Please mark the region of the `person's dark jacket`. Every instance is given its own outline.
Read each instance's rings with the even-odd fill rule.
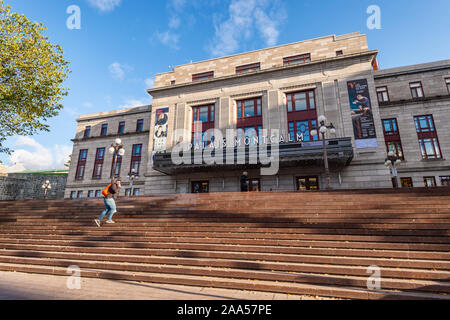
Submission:
[[[119,195],[119,191],[120,189],[116,183],[113,183],[108,190],[108,196],[107,194],[106,199],[110,199],[112,198],[117,199],[118,195]]]
[[[247,185],[248,177],[244,175],[240,177],[241,191],[243,192],[248,191],[248,183]]]

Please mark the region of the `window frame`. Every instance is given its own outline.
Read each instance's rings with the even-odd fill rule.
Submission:
[[[414,121],[418,137],[419,143],[419,148],[421,153],[424,160],[435,159],[443,159],[442,150],[440,146],[439,140],[435,124],[433,115],[429,114],[425,115],[414,116]],[[430,138],[433,145],[433,150],[436,152],[432,155],[427,153],[427,149],[425,145],[426,141],[424,140],[430,140]],[[427,122],[430,126],[428,128],[421,128],[421,118],[425,117],[427,118]],[[424,131],[426,129],[429,131]],[[436,153],[437,150],[439,154]]]
[[[301,64],[303,64],[311,62],[311,53],[305,53],[307,54],[302,54],[293,56],[285,57],[283,59],[283,65],[286,66]]]
[[[138,132],[139,133],[144,131],[144,119],[141,119],[137,120],[136,128],[136,132]]]
[[[215,104],[207,104],[205,105],[197,105],[192,107],[192,121],[191,144],[195,144],[199,141],[196,141],[196,134],[201,132],[196,132],[197,126],[196,128],[196,123],[201,122],[202,126],[201,139],[203,147],[209,145],[214,138],[209,136],[205,139],[205,135],[208,130],[215,128],[215,124],[216,108]],[[202,108],[208,108],[207,115],[209,121],[205,122],[198,121],[200,120],[200,112]]]
[[[98,180],[102,178],[103,169],[105,154],[106,148],[102,147],[104,148],[97,148],[95,161],[94,163],[94,167],[92,179],[94,180]],[[98,172],[98,167],[100,167],[100,171],[99,174],[96,174],[97,170]]]
[[[92,127],[90,126],[86,126],[84,132],[83,138],[90,138],[91,132]]]
[[[412,99],[420,99],[425,98],[425,93],[423,88],[422,81],[413,81],[415,82],[410,82],[409,85],[411,93]],[[417,95],[417,91],[420,87],[421,93],[422,91],[422,95],[423,96],[419,97],[420,96],[414,97],[414,91]],[[420,84],[420,86],[418,87],[413,87],[411,86],[416,84]]]
[[[401,177],[400,180],[400,186],[403,188],[413,188],[414,186],[412,177]],[[408,181],[410,182],[410,186],[404,186],[404,181]]]
[[[253,72],[257,72],[261,70],[261,66],[260,62],[257,63],[249,64],[236,67],[236,74],[244,74]]]
[[[448,91],[448,94],[450,94],[450,77],[444,79],[445,81],[446,87]]]
[[[241,137],[245,142],[246,133],[252,127],[255,131],[257,136],[259,137],[262,131],[263,127],[263,108],[262,95],[257,97],[248,98],[240,100],[236,100],[236,130],[241,130]],[[253,106],[254,116],[245,117],[245,104],[249,101],[253,101]],[[241,109],[241,113],[239,116],[239,109]],[[239,139],[239,132],[237,137]],[[258,101],[261,103],[258,105]],[[260,105],[260,110],[258,109]]]
[[[446,187],[450,187],[450,176],[439,176],[439,179],[441,186]],[[447,183],[444,183],[444,181],[447,181]]]
[[[387,86],[379,86],[381,87],[376,87],[376,91],[377,97],[379,103],[383,103],[390,102],[389,90]],[[381,94],[386,93],[387,97],[387,100],[384,99],[384,95],[382,100],[380,100],[380,92]],[[385,89],[385,91],[378,91],[381,89]]]
[[[208,71],[208,72],[193,74],[192,75],[192,82],[206,81],[207,80],[214,79],[214,71]]]
[[[103,136],[107,136],[108,132],[108,124],[102,124],[101,129],[100,136],[105,137]]]
[[[433,188],[437,187],[436,178],[435,176],[425,176],[423,177],[424,183],[426,188]],[[432,179],[432,184],[433,184],[432,186],[428,186],[427,181],[427,179]]]
[[[132,148],[132,153],[130,170],[131,173],[134,168],[136,171],[135,173],[138,175],[140,173],[140,169],[142,160],[143,146],[143,144],[134,144]],[[137,152],[138,148],[140,152]],[[137,166],[134,165],[137,164]]]
[[[126,122],[124,121],[120,122],[119,123],[118,130],[118,134],[124,134],[125,132],[125,130]]]
[[[75,177],[76,182],[77,181],[80,181],[84,179],[86,168],[88,153],[88,149],[81,149],[79,153],[78,161],[77,166]],[[80,169],[83,168],[83,171],[81,175],[80,173]]]

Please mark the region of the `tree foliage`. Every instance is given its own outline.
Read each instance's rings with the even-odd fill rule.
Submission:
[[[11,7],[4,4],[4,0],[0,0],[0,152],[11,152],[3,145],[7,138],[16,135],[32,135],[41,131],[49,131],[49,127],[45,122],[50,118],[58,115],[63,107],[60,103],[61,99],[68,94],[68,89],[62,85],[70,72],[68,66],[69,62],[64,59],[62,47],[51,43],[48,37],[44,36],[45,28],[42,23],[32,22],[23,15],[11,12]]]

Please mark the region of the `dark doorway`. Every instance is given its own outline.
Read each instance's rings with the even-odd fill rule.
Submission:
[[[315,191],[319,190],[319,178],[316,176],[312,176],[310,177],[298,177],[297,180],[297,190],[300,191]]]
[[[198,181],[196,182],[192,182],[192,193],[209,193],[209,181]]]

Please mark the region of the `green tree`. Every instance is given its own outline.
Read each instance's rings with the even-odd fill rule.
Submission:
[[[50,118],[58,115],[63,106],[59,103],[63,97],[68,95],[68,89],[62,85],[70,72],[68,66],[69,62],[64,59],[62,47],[50,43],[49,37],[43,36],[46,29],[42,23],[32,22],[23,15],[11,12],[11,7],[4,4],[4,0],[0,0],[0,153],[11,152],[3,145],[7,138],[16,135],[32,135],[41,131],[49,131],[49,127],[45,122]]]

